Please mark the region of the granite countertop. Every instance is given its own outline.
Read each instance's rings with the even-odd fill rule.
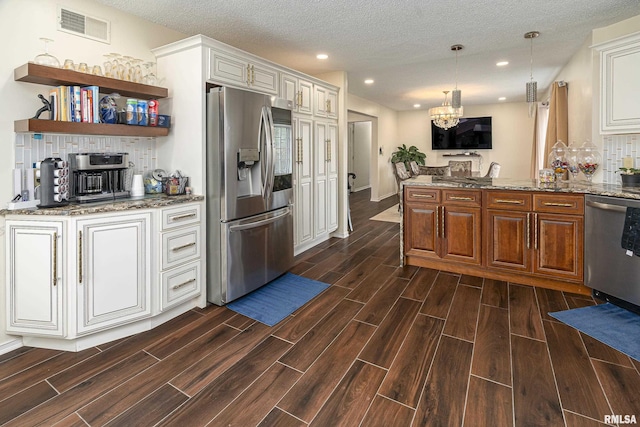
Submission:
[[[64,206],[52,208],[35,208],[14,210],[0,209],[0,215],[35,215],[58,216],[76,216],[89,214],[104,213],[132,210],[157,208],[204,200],[204,196],[194,195],[188,195],[168,196],[161,194],[159,195],[146,195],[141,198],[137,198],[121,199],[112,201],[89,203],[74,203]]]
[[[585,181],[563,181],[559,183],[543,183],[533,179],[488,178],[480,177],[450,177],[419,175],[401,182],[402,186],[427,186],[460,188],[531,191],[577,193],[598,195],[640,200],[640,187],[623,187],[619,185],[594,183],[590,184]]]

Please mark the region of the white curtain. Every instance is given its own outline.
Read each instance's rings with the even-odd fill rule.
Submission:
[[[537,170],[548,167],[546,156],[545,143],[549,118],[549,102],[539,102],[537,108],[537,124],[536,135],[537,139],[536,144],[537,148],[536,159]]]

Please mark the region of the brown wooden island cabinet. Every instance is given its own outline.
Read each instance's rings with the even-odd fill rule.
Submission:
[[[481,265],[481,254],[481,190],[438,189],[427,187],[405,187],[404,221],[405,255],[426,258],[440,259],[451,262]]]
[[[583,283],[584,196],[579,194],[509,190],[439,188],[430,186],[404,186],[404,260],[406,264],[477,276],[586,294],[591,291]]]

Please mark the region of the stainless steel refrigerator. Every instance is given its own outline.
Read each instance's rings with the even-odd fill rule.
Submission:
[[[292,150],[292,102],[261,94],[227,87],[215,87],[207,93],[206,201],[207,211],[206,235],[207,249],[207,300],[218,305],[224,305],[258,288],[286,272],[293,265]]]

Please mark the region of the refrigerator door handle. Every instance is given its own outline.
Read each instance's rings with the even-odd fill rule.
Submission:
[[[283,212],[270,218],[253,222],[246,224],[234,225],[229,227],[229,232],[232,232],[245,230],[259,227],[275,222],[284,217],[290,214],[290,208],[286,208]]]
[[[261,162],[261,169],[263,182],[262,191],[262,195],[265,200],[270,198],[271,194],[270,188],[271,184],[271,165],[272,161],[271,156],[272,154],[270,149],[272,140],[271,135],[271,131],[269,119],[269,115],[270,111],[268,107],[264,106],[262,108],[261,115],[260,132],[258,136],[260,143],[265,144],[260,148],[263,154]]]
[[[268,196],[267,198],[270,198],[272,194],[274,182],[275,166],[274,144],[275,132],[273,119],[272,112],[271,108],[265,107],[266,111],[267,122],[268,136],[267,142],[269,157],[269,161],[267,165],[269,169],[268,175],[269,179]]]

